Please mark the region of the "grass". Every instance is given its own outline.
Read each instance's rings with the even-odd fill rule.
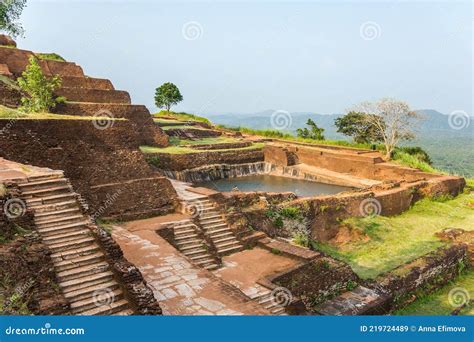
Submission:
[[[124,121],[127,119],[121,118],[96,117],[86,116],[62,115],[58,114],[48,113],[27,113],[20,111],[16,109],[13,109],[0,105],[0,120],[93,120],[104,119],[116,121]]]
[[[206,128],[198,126],[180,125],[176,125],[174,126],[165,126],[160,128],[165,131],[170,130],[178,130],[176,129],[182,130],[186,130],[190,129],[195,130],[209,130]]]
[[[50,60],[63,62],[67,61],[64,58],[59,55],[55,53],[35,53],[36,56],[41,60]]]
[[[193,140],[175,138],[174,136],[174,139],[170,139],[170,143],[177,146],[188,145],[210,145],[226,143],[233,143],[241,141],[239,140],[234,138],[228,137],[210,137]]]
[[[183,122],[178,120],[172,119],[165,119],[155,118],[152,120],[156,123],[172,123],[178,125],[179,125]]]
[[[263,148],[264,144],[262,143],[255,143],[250,146],[246,147],[230,149],[222,149],[206,150],[202,150],[194,149],[189,147],[175,146],[170,146],[163,148],[154,147],[148,146],[141,146],[140,149],[143,153],[148,154],[158,153],[179,154],[201,153],[208,152],[218,152],[235,151],[250,150]]]
[[[206,118],[196,115],[183,112],[178,112],[180,113],[169,111],[171,112],[168,112],[164,110],[154,114],[154,118],[159,119],[161,115],[162,116],[166,116],[171,117],[179,121],[193,121],[205,123],[211,125],[211,122]]]
[[[437,170],[433,167],[427,163],[420,160],[415,156],[409,154],[405,152],[397,152],[394,156],[393,160],[398,164],[400,165],[418,169],[425,172],[432,173],[441,173],[441,171]]]
[[[474,230],[474,209],[468,205],[474,201],[474,193],[464,193],[453,199],[447,199],[443,201],[424,199],[418,202],[409,210],[397,216],[391,217],[374,216],[370,217],[349,219],[343,222],[356,230],[363,231],[370,239],[366,241],[355,241],[336,247],[332,245],[317,243],[315,247],[326,253],[349,264],[358,275],[364,279],[373,278],[432,251],[445,244],[433,234],[449,227],[462,228],[466,230]]]
[[[415,301],[402,309],[398,310],[393,314],[398,315],[448,315],[456,309],[449,302],[449,295],[450,291],[456,288],[464,289],[470,293],[470,298],[474,300],[474,271],[470,270],[459,277],[453,282],[431,294],[419,298]],[[459,314],[464,315],[474,315],[474,306],[471,304],[462,309]]]

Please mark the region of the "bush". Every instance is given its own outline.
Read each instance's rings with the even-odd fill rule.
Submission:
[[[18,85],[23,92],[27,94],[27,97],[22,97],[21,102],[22,104],[20,109],[26,112],[46,112],[55,107],[56,104],[64,101],[65,99],[61,97],[54,97],[54,91],[61,86],[61,77],[55,76],[48,78],[44,75],[36,57],[31,56],[29,60],[29,64],[26,69],[22,74],[22,77],[18,78]]]

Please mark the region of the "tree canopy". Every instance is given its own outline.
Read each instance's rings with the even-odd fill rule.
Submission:
[[[26,5],[26,0],[2,0],[0,3],[0,29],[15,38],[18,36],[23,35],[24,31],[23,27],[18,21],[24,8]]]
[[[417,126],[422,118],[419,114],[412,110],[408,104],[402,101],[390,98],[384,98],[375,102],[365,102],[358,105],[351,111],[362,113],[365,121],[373,129],[376,136],[380,136],[385,148],[385,159],[390,160],[395,147],[401,142],[414,139]]]
[[[297,136],[303,138],[307,139],[320,140],[325,140],[325,138],[323,134],[324,130],[324,128],[322,128],[318,127],[316,123],[311,119],[309,118],[307,121],[306,125],[309,126],[309,129],[305,127],[306,128],[299,128],[296,130]]]
[[[373,124],[371,120],[366,117],[369,115],[374,115],[354,111],[350,111],[345,115],[334,120],[334,122],[338,132],[348,136],[352,137],[356,143],[368,143],[366,144],[374,143],[378,143],[383,141],[383,137]]]
[[[175,105],[183,100],[183,97],[180,92],[177,86],[172,83],[168,82],[161,85],[161,86],[156,89],[155,96],[155,102],[156,106],[160,108],[165,108],[169,112],[172,105]]]

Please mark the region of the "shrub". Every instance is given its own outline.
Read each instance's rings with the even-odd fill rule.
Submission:
[[[300,232],[293,234],[293,242],[298,245],[304,247],[309,247],[310,243],[308,236]]]
[[[64,102],[64,98],[54,96],[54,91],[61,86],[61,77],[55,76],[48,78],[44,75],[36,57],[31,56],[29,60],[29,64],[24,72],[22,73],[22,77],[18,78],[18,84],[21,90],[29,96],[21,98],[22,105],[20,109],[26,112],[47,112],[51,109],[54,108],[57,103]]]
[[[282,217],[292,219],[296,219],[300,218],[301,214],[300,213],[300,209],[297,207],[284,207],[286,208],[282,208],[279,213]]]

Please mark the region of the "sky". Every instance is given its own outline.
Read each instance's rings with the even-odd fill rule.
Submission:
[[[111,79],[116,88],[129,91],[134,103],[146,105],[154,111],[154,89],[165,82],[173,82],[179,87],[184,99],[174,110],[202,114],[249,113],[272,109],[292,112],[341,113],[359,102],[391,97],[406,101],[415,109],[434,109],[447,114],[457,110],[473,114],[473,14],[471,1],[408,2],[404,1],[239,1],[111,1],[77,1],[29,0],[21,18],[26,37],[17,39],[19,48],[40,52],[54,52],[82,66],[88,76]]]

